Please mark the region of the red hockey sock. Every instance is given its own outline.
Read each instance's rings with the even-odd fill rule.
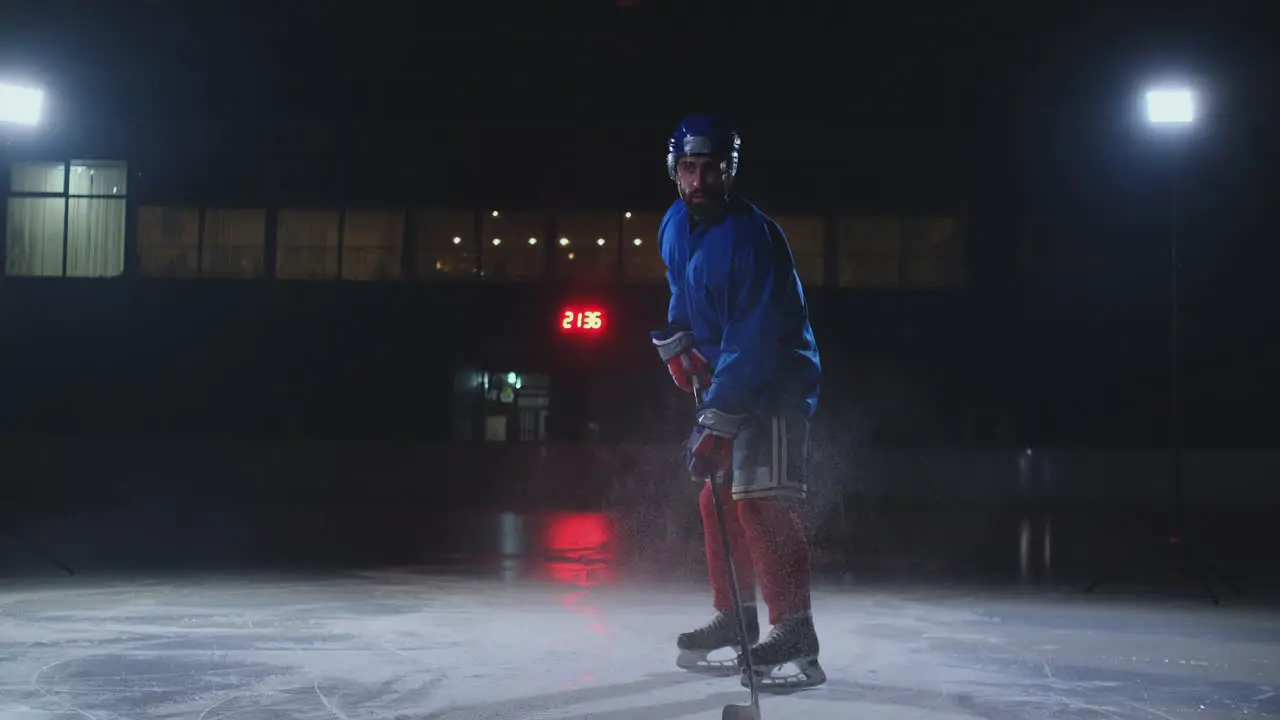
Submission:
[[[810,611],[810,554],[808,544],[801,521],[794,505],[782,499],[761,498],[738,501],[740,521],[760,580],[762,597],[768,606],[771,624],[776,624],[782,619]]]
[[[714,606],[719,612],[732,613],[733,605],[729,579],[724,560],[723,547],[711,494],[712,482],[704,485],[699,501],[704,530],[704,542]],[[734,558],[734,569],[738,580],[741,600],[745,604],[755,603],[755,574],[751,554],[751,548],[740,519],[738,501],[733,500],[728,488],[722,486],[719,491],[724,510],[725,522]]]

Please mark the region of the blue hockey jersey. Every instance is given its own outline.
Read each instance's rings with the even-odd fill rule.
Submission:
[[[784,411],[813,413],[817,405],[821,371],[819,353],[809,320],[808,309],[788,242],[778,224],[753,205],[739,198],[731,200],[723,217],[713,221],[692,222],[683,200],[675,200],[660,225],[659,242],[671,294],[667,319],[672,326],[691,329],[698,348],[714,370],[711,386],[704,395],[702,407],[732,414],[771,414]]]

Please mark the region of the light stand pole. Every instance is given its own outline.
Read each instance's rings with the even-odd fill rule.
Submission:
[[[1215,605],[1220,603],[1215,588],[1215,580],[1227,585],[1238,595],[1241,591],[1216,564],[1206,558],[1184,537],[1185,519],[1183,481],[1184,447],[1184,412],[1181,357],[1180,316],[1180,187],[1183,147],[1174,148],[1174,154],[1169,171],[1169,276],[1168,280],[1169,328],[1169,359],[1170,483],[1173,496],[1173,510],[1172,525],[1163,542],[1164,550],[1170,553],[1178,571],[1185,579],[1199,582]],[[1147,120],[1151,125],[1186,127],[1196,122],[1195,92],[1187,88],[1149,90],[1145,95]],[[1108,580],[1105,573],[1098,576],[1084,591],[1089,593]]]
[[[1170,346],[1169,350],[1170,454],[1171,485],[1174,499],[1172,532],[1169,537],[1169,543],[1176,545],[1181,543],[1185,520],[1183,508],[1183,472],[1184,450],[1183,401],[1180,348],[1179,241],[1180,221],[1179,204],[1179,184],[1182,158],[1175,156],[1169,175],[1170,224],[1169,229],[1169,300]]]
[[[1185,411],[1181,361],[1180,272],[1179,244],[1181,227],[1180,220],[1180,189],[1182,158],[1176,154],[1170,171],[1169,284],[1170,328],[1170,435],[1171,449],[1170,460],[1171,484],[1174,496],[1173,521],[1171,530],[1167,537],[1168,549],[1176,555],[1179,571],[1187,580],[1198,581],[1215,605],[1220,604],[1214,585],[1219,581],[1239,596],[1241,590],[1218,565],[1198,551],[1197,547],[1186,539],[1186,518],[1183,486]]]

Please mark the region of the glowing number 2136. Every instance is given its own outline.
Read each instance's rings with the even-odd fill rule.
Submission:
[[[603,326],[603,313],[600,311],[585,311],[565,310],[562,317],[562,328],[566,330],[600,330]]]

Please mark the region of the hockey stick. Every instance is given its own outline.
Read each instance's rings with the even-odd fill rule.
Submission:
[[[710,491],[719,531],[736,619],[737,636],[748,679],[748,685],[750,692],[750,705],[730,704],[723,707],[721,720],[762,720],[757,682],[751,657],[751,648],[733,559],[731,542],[728,535],[724,508],[717,485],[725,483],[724,473],[720,472],[716,477],[707,479],[710,484]],[[702,394],[699,382],[695,376],[693,383],[695,402],[700,407]]]

